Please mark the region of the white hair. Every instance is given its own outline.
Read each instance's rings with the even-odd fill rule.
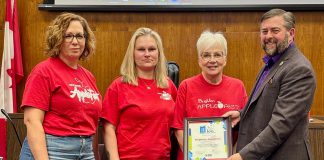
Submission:
[[[199,38],[196,45],[197,46],[198,56],[204,51],[212,47],[219,45],[224,49],[224,56],[227,56],[227,42],[225,38],[221,32],[212,32],[207,30],[202,33]]]

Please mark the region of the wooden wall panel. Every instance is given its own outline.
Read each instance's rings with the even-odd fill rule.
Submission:
[[[314,102],[311,111],[311,115],[324,115],[324,72],[323,68],[324,62],[324,47],[323,49],[324,41],[324,19],[323,12],[302,12],[296,13],[297,21],[297,25],[296,42],[300,49],[304,52],[305,56],[309,59],[312,64],[316,74],[317,80],[317,85]]]
[[[264,54],[259,43],[259,26],[258,22],[259,18],[264,12],[75,12],[86,18],[94,31],[97,39],[97,47],[96,54],[88,60],[81,64],[87,68],[95,75],[100,92],[103,96],[108,85],[119,75],[119,68],[129,41],[133,32],[139,27],[145,26],[156,30],[162,37],[166,55],[169,60],[176,61],[180,67],[180,80],[187,78],[200,73],[200,69],[197,63],[197,53],[195,44],[201,32],[206,29],[223,32],[228,41],[228,62],[225,68],[225,74],[231,76],[241,79],[244,83],[249,95],[255,80],[256,76],[263,64],[261,59]],[[19,0],[18,5],[20,20],[20,27],[25,76],[23,83],[18,86],[18,104],[20,104],[24,86],[27,76],[35,65],[46,58],[43,52],[45,31],[48,24],[61,12],[51,12],[38,10],[37,5],[44,0]],[[317,77],[317,88],[311,114],[315,115],[324,115],[324,71],[319,67],[324,66],[324,51],[323,47],[324,33],[324,19],[323,12],[294,12],[297,18],[297,29],[296,42],[298,46],[310,60],[314,67]],[[1,0],[0,8],[0,36],[3,36],[3,28],[4,4]],[[3,48],[1,38],[0,51]]]

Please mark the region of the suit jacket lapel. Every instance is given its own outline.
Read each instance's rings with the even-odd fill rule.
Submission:
[[[258,98],[261,94],[264,88],[267,83],[271,83],[272,79],[278,70],[278,69],[282,67],[285,62],[289,59],[289,57],[293,55],[295,51],[293,50],[297,49],[294,47],[290,47],[284,54],[272,67],[269,72],[267,76],[260,86],[257,92],[258,93],[254,93],[256,88],[257,83],[260,78],[262,74],[262,72],[260,72],[257,80],[254,86],[254,88],[252,94],[251,94],[246,106],[243,112],[242,118],[244,117],[246,112],[250,109],[251,104],[253,104]],[[261,71],[262,71],[265,69],[263,68]]]
[[[253,89],[249,98],[243,110],[243,113],[245,113],[249,107],[250,101],[251,103],[252,95],[255,91],[257,84],[257,83],[255,83]],[[265,69],[265,65],[258,74],[256,81],[257,82],[258,82],[261,77],[262,74],[264,69]]]
[[[278,70],[279,69],[281,65],[278,64],[282,63],[281,64],[283,63],[279,61],[281,60],[278,61],[281,63],[278,63],[278,62],[274,64],[274,65],[270,70],[268,74],[265,78],[261,85],[260,86],[258,90],[254,95],[253,97],[252,95],[251,103],[253,103],[261,94],[266,84],[269,83],[269,82]]]

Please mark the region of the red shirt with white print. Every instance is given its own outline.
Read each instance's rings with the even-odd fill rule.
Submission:
[[[82,135],[89,136],[94,134],[97,128],[99,115],[102,108],[101,96],[96,85],[94,76],[86,69],[78,65],[77,70],[70,67],[58,58],[49,58],[34,67],[27,80],[24,92],[21,108],[28,107],[33,107],[45,111],[43,126],[45,133],[60,136],[69,136]]]
[[[220,116],[228,111],[233,110],[239,110],[243,108],[248,100],[245,88],[243,82],[237,79],[233,78],[223,75],[221,83],[217,85],[213,85],[209,83],[204,79],[202,73],[193,77],[187,79],[182,82],[179,87],[176,102],[174,121],[173,122],[172,127],[180,130],[184,130],[184,118],[191,117],[205,117]],[[183,154],[180,149],[178,153],[178,160],[183,159]]]
[[[169,86],[168,88],[158,88],[154,80],[150,80],[138,78],[138,86],[136,86],[122,82],[120,76],[110,85],[106,92],[103,103],[103,109],[101,117],[116,126],[116,132],[119,156],[121,160],[130,159],[153,160],[169,160],[170,156],[170,138],[169,134],[171,122],[173,116],[176,94],[176,88],[171,80],[168,80]]]

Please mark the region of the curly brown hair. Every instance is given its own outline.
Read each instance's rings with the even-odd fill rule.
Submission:
[[[85,48],[83,52],[79,58],[80,60],[84,60],[89,56],[93,54],[94,54],[95,48],[95,38],[94,34],[89,26],[87,21],[82,17],[78,15],[71,13],[62,13],[54,19],[48,27],[47,31],[46,32],[46,51],[45,49],[46,54],[50,56],[51,57],[56,57],[59,55],[61,46],[64,40],[64,36],[65,32],[69,26],[71,21],[79,21],[81,24],[84,30],[84,34],[86,39],[85,44]]]

